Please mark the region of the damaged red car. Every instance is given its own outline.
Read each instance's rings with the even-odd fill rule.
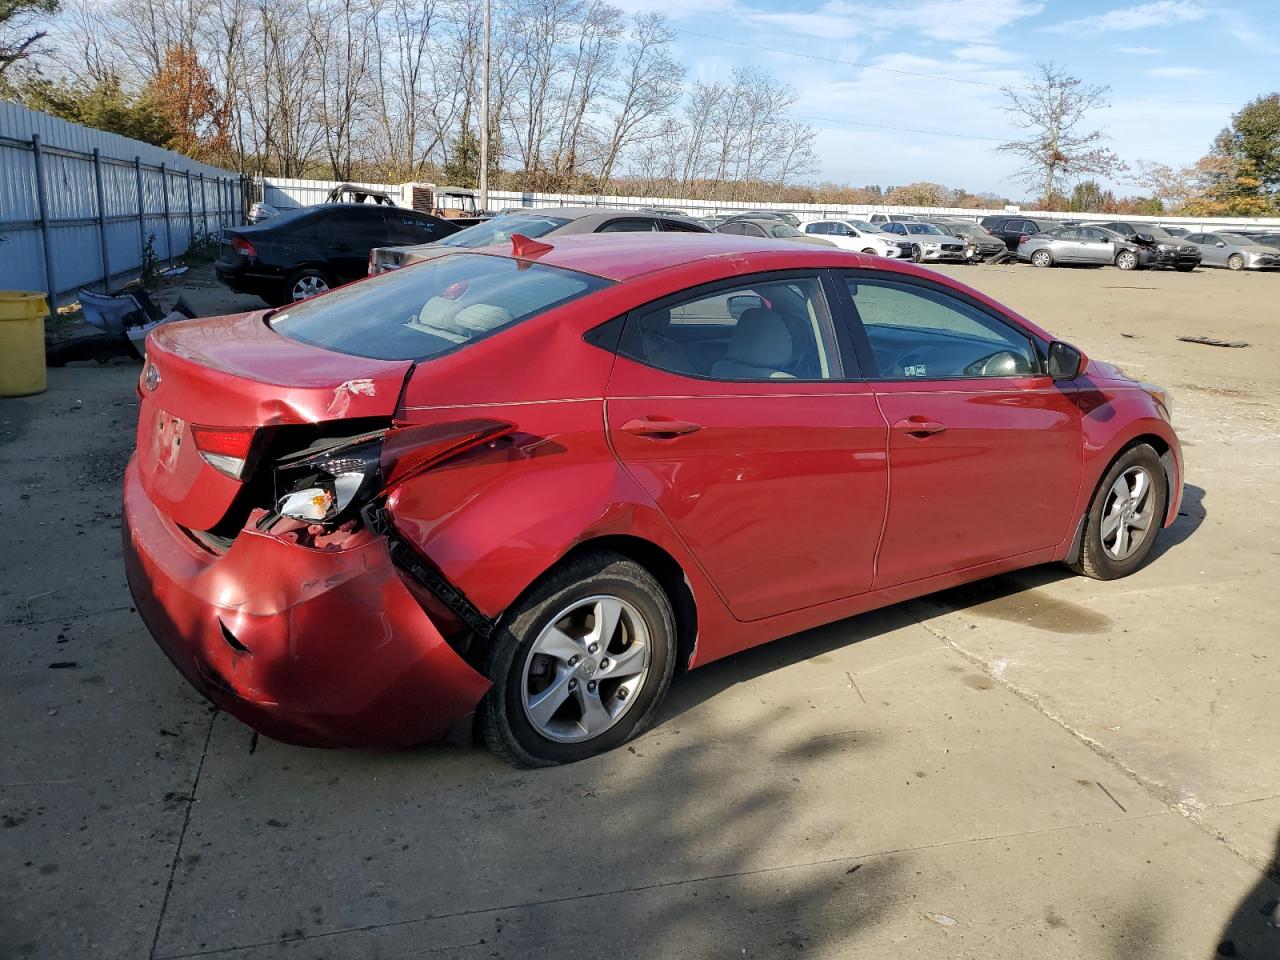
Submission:
[[[1102,579],[1134,572],[1179,510],[1183,467],[1167,392],[1086,356],[980,293],[922,267],[835,250],[718,235],[616,234],[462,252],[356,283],[286,309],[165,325],[150,334],[136,449],[126,473],[124,541],[128,580],[142,618],[179,671],[211,700],[255,729],[283,741],[317,745],[406,745],[473,730],[510,761],[536,766],[577,760],[625,743],[652,723],[674,674],[787,634],[981,577],[1053,561]]]

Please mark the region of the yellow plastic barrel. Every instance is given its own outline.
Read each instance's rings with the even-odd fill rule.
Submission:
[[[40,393],[47,388],[44,331],[44,318],[49,313],[44,294],[36,292],[0,290],[0,396],[21,396]]]

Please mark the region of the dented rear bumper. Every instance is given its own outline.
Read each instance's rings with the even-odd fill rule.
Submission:
[[[123,535],[127,577],[139,613],[164,652],[192,684],[218,706],[260,732],[286,742],[318,746],[400,746],[441,738],[475,707],[490,685],[449,646],[400,578],[381,536],[347,550],[313,550],[252,529],[242,531],[224,555],[213,554],[195,543],[156,509],[143,488],[133,461],[125,473]]]

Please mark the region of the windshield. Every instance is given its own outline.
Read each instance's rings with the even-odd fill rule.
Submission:
[[[790,238],[804,236],[800,232],[793,227],[783,223],[779,223],[770,227],[770,233],[773,238]]]
[[[1136,232],[1150,235],[1157,240],[1171,240],[1176,238],[1162,228],[1153,224],[1135,223],[1131,225]]]
[[[948,225],[954,234],[975,237],[987,237],[992,236],[986,229],[976,224],[970,223],[957,223]]]
[[[1251,245],[1257,242],[1250,238],[1242,235],[1231,233],[1219,233],[1217,236],[1231,245]]]
[[[608,285],[608,281],[593,276],[503,257],[455,254],[376,276],[335,289],[271,315],[270,324],[276,332],[297,341],[348,354],[386,360],[424,360],[446,353]]]
[[[885,232],[876,225],[862,221],[851,220],[845,222],[849,224],[859,231],[864,233],[877,234],[882,234]]]
[[[941,230],[932,224],[924,223],[904,223],[905,226],[910,234],[947,235]]]
[[[520,213],[500,216],[462,230],[440,241],[441,245],[471,249],[509,241],[512,234],[516,233],[531,238],[539,237],[572,221],[566,218],[530,213]]]

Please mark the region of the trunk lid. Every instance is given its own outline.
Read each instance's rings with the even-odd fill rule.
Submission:
[[[265,310],[228,317],[199,319],[163,325],[151,332],[139,392],[141,397],[136,456],[142,484],[157,507],[173,521],[192,530],[207,531],[219,525],[254,474],[271,468],[264,455],[274,439],[290,427],[323,425],[348,420],[389,422],[396,410],[402,386],[413,364],[410,360],[379,360],[347,355],[287,339],[273,331],[265,321]],[[243,432],[247,456],[241,477],[230,476],[211,465],[197,448],[197,433],[204,444],[213,430],[230,434],[232,447]]]

